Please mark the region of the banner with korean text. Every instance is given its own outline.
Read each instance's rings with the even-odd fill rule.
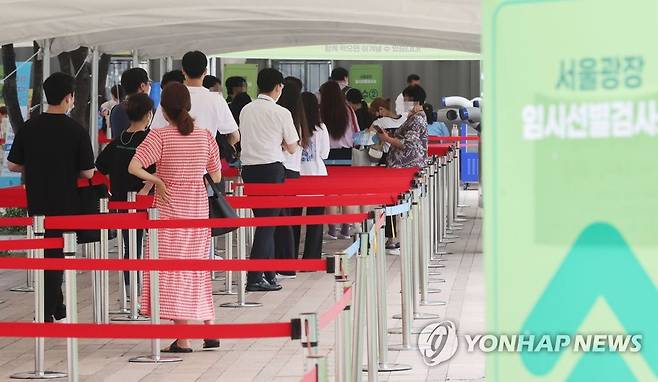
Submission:
[[[604,1],[594,0],[492,0],[483,2],[483,54],[485,109],[483,125],[483,191],[485,199],[485,251],[487,278],[488,332],[554,336],[596,333],[610,335],[593,344],[571,347],[529,346],[518,352],[495,351],[487,357],[487,381],[499,382],[518,381],[658,381],[658,199],[658,53],[651,42],[658,29],[658,2],[651,0]],[[631,351],[611,340],[617,334],[640,335],[641,350]]]

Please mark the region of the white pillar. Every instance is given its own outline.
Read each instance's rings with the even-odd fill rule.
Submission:
[[[44,81],[50,76],[51,68],[50,62],[51,62],[51,39],[47,39],[42,41],[42,81]],[[41,112],[43,113],[47,111],[47,107],[48,105],[47,100],[45,96],[45,93],[42,89],[42,101]]]
[[[219,74],[218,78],[223,82],[225,81],[224,76],[224,61],[222,57],[219,57]],[[225,92],[227,92],[227,89],[224,89]]]
[[[164,58],[160,58],[159,61],[159,74],[160,78],[157,80],[161,80],[162,76],[166,73],[166,65],[165,60]]]
[[[137,51],[136,49],[132,51],[132,67],[134,68],[139,67],[140,63],[138,49]]]
[[[172,71],[173,69],[173,58],[172,56],[168,56],[167,58],[166,56],[166,70],[168,71]]]
[[[90,113],[89,130],[94,156],[95,158],[98,154],[99,145],[98,140],[98,107],[99,109],[98,101],[99,89],[98,85],[99,75],[99,52],[97,47],[91,47],[91,81],[90,104]]]

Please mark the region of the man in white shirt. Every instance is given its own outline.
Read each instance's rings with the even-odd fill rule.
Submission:
[[[397,98],[395,102],[396,113],[399,115],[410,112],[405,107],[404,97],[402,93],[400,93]],[[415,74],[410,74],[407,78],[407,86],[411,86],[420,85],[421,81],[419,75]]]
[[[299,137],[290,112],[276,103],[282,92],[284,79],[282,74],[277,70],[270,68],[259,71],[257,83],[259,91],[259,97],[244,107],[240,114],[242,178],[245,183],[283,183],[285,178],[285,169],[283,165],[285,151],[292,154],[301,149],[299,145]],[[276,242],[281,242],[285,240],[292,240],[292,237],[275,237],[275,227],[257,227],[255,231],[250,259],[274,259]],[[273,291],[281,289],[274,272],[248,272],[246,291]],[[281,212],[280,208],[253,210],[254,216],[259,217],[279,216]]]
[[[190,93],[192,106],[190,114],[195,120],[195,124],[197,127],[209,130],[214,137],[218,134],[228,135],[228,142],[232,147],[241,139],[238,131],[238,127],[226,102],[222,97],[221,93],[211,92],[203,86],[203,81],[204,77],[207,73],[207,59],[206,55],[199,51],[191,51],[184,55],[182,61],[182,69],[185,76],[185,83]],[[159,105],[152,122],[151,128],[160,128],[165,127],[169,124],[165,119],[160,106]]]

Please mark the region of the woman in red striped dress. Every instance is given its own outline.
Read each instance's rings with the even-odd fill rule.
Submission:
[[[194,121],[188,113],[191,107],[190,94],[184,84],[169,84],[162,92],[161,105],[169,125],[165,128],[152,130],[137,150],[129,166],[130,173],[156,185],[156,207],[160,212],[160,219],[206,219],[209,215],[207,193],[203,178],[207,171],[216,183],[221,179],[221,169],[218,146],[208,130],[194,126]],[[160,272],[160,317],[173,320],[175,324],[186,324],[191,320],[198,320],[211,325],[215,317],[212,295],[211,275],[209,271]],[[207,259],[210,247],[210,228],[197,229],[162,229],[158,231],[158,241],[159,259]],[[149,300],[150,296],[148,271],[144,276],[141,311],[146,315],[150,314]],[[192,352],[188,339],[176,339],[164,352]],[[219,340],[205,339],[204,348],[215,348],[219,346]],[[154,176],[143,169],[155,163],[157,170]]]

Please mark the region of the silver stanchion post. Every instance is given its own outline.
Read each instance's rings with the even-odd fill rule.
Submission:
[[[383,225],[378,231],[373,246],[375,265],[372,270],[375,274],[373,278],[376,282],[374,289],[377,295],[377,299],[376,304],[378,336],[377,340],[378,348],[378,366],[377,368],[379,372],[390,372],[405,371],[413,369],[410,365],[402,364],[389,363],[388,356],[389,347],[388,346],[388,333],[387,292],[388,288],[387,275],[387,260],[385,250],[385,229]],[[381,213],[385,214],[385,209],[375,209],[376,216],[380,216]]]
[[[348,342],[351,334],[346,330],[346,325],[349,320],[350,305],[347,305],[339,314],[334,322],[335,330],[335,343],[334,347],[335,361],[335,378],[336,382],[347,382],[349,374],[349,349]],[[337,304],[340,301],[345,293],[345,289],[351,285],[347,275],[347,256],[343,254],[334,255],[336,268],[335,275],[335,300]]]
[[[413,300],[412,291],[413,287],[412,285],[413,281],[410,256],[412,256],[411,250],[409,226],[408,221],[410,213],[406,212],[399,216],[397,225],[400,241],[400,269],[401,275],[400,279],[401,283],[401,313],[399,316],[401,319],[401,328],[390,329],[388,333],[397,334],[401,334],[402,340],[401,344],[390,346],[389,349],[395,351],[401,351],[412,350],[411,342],[412,326],[413,321],[412,310]]]
[[[100,299],[101,303],[100,318],[101,318],[100,322],[105,323],[109,323],[109,271],[105,270],[100,271]],[[103,228],[100,232],[100,259],[106,260],[109,259],[109,231]],[[109,199],[105,198],[100,198],[100,208],[99,210],[101,214],[109,214]]]
[[[145,321],[149,320],[148,318],[140,315],[139,312],[139,271],[129,271],[129,285],[130,307],[130,313],[124,317],[116,317],[111,320],[115,321]],[[129,260],[138,260],[137,253],[137,229],[128,229],[128,240]],[[136,202],[137,192],[128,192],[127,198],[129,202]],[[136,213],[136,209],[130,209],[128,213]]]
[[[319,329],[319,325],[318,320],[317,313],[301,313],[300,315],[302,334],[302,338],[301,342],[303,347],[308,349],[309,355],[317,355],[318,351]]]
[[[150,303],[150,320],[152,325],[160,325],[160,304],[159,281],[159,271],[149,271]],[[183,360],[178,357],[161,355],[160,344],[160,338],[151,339],[151,354],[149,355],[136,357],[129,360],[129,362],[142,363],[159,363],[178,362]],[[148,233],[149,237],[149,260],[156,260],[159,258],[158,251],[158,229],[149,229]],[[150,208],[148,211],[149,220],[157,220],[159,217],[159,211],[155,208]]]
[[[10,291],[15,292],[21,292],[25,293],[34,292],[34,270],[26,270],[26,285],[12,288],[11,287]],[[32,226],[26,226],[26,239],[34,239],[34,235]],[[34,258],[34,250],[27,250],[27,258]]]
[[[68,375],[66,373],[49,371],[45,371],[45,338],[35,338],[35,364],[34,371],[18,373],[10,376],[13,379],[47,379],[64,378]],[[44,303],[44,270],[34,270],[35,323],[43,324],[45,322]],[[45,234],[44,220],[44,216],[33,216],[33,232],[36,239],[43,239]],[[39,259],[44,259],[44,249],[38,249],[34,251],[34,258]]]
[[[126,290],[124,271],[118,271],[119,279],[119,291],[120,295],[119,300],[119,309],[108,314],[112,315],[126,315],[130,313],[127,302],[127,288]],[[117,242],[117,259],[124,259],[124,250],[123,235],[122,230],[117,230],[117,234],[116,238]]]
[[[377,274],[373,249],[373,243],[369,242],[369,235],[368,231],[374,226],[373,221],[369,220],[367,224],[364,224],[364,228],[367,227],[366,232],[360,234],[360,240],[368,242],[368,252],[365,260],[367,277],[366,280],[366,327],[367,354],[368,358],[366,367],[364,369],[368,374],[368,382],[374,382],[378,381],[379,352],[378,341],[378,334],[377,291],[377,284],[376,282]]]
[[[263,305],[260,303],[246,301],[246,293],[245,289],[246,279],[246,271],[239,271],[237,274],[237,302],[220,304],[220,307],[235,308],[258,307]],[[247,231],[246,227],[239,227],[237,231],[237,241],[238,243],[237,250],[238,260],[246,260],[246,235]],[[243,196],[243,186],[237,186],[235,189],[235,196]],[[245,209],[240,209],[237,213],[240,218],[245,217]]]
[[[305,358],[305,370],[307,374],[313,370],[315,371],[315,382],[329,382],[328,369],[326,356],[320,355],[310,355]]]
[[[75,270],[65,270],[64,273],[66,300],[67,323],[78,323],[77,295],[77,274]],[[78,339],[70,337],[67,340],[68,382],[79,382],[78,352]],[[64,244],[63,249],[64,257],[68,259],[74,259],[76,254],[77,241],[75,232],[63,233]]]
[[[420,305],[425,306],[444,306],[446,303],[442,301],[429,302],[428,294],[433,293],[440,293],[441,289],[434,289],[429,287],[430,278],[429,268],[444,268],[444,265],[440,265],[430,264],[431,232],[429,227],[431,226],[430,208],[429,203],[430,201],[428,191],[429,180],[426,175],[423,179],[423,188],[426,192],[423,193],[420,200],[419,219],[419,229],[420,241],[419,263],[420,287]]]
[[[352,365],[351,370],[352,372],[351,381],[360,381],[362,373],[363,345],[364,336],[362,331],[366,323],[367,286],[368,272],[367,266],[368,256],[368,234],[363,232],[360,236],[360,249],[357,255],[355,284],[353,288],[353,320],[352,355]]]

